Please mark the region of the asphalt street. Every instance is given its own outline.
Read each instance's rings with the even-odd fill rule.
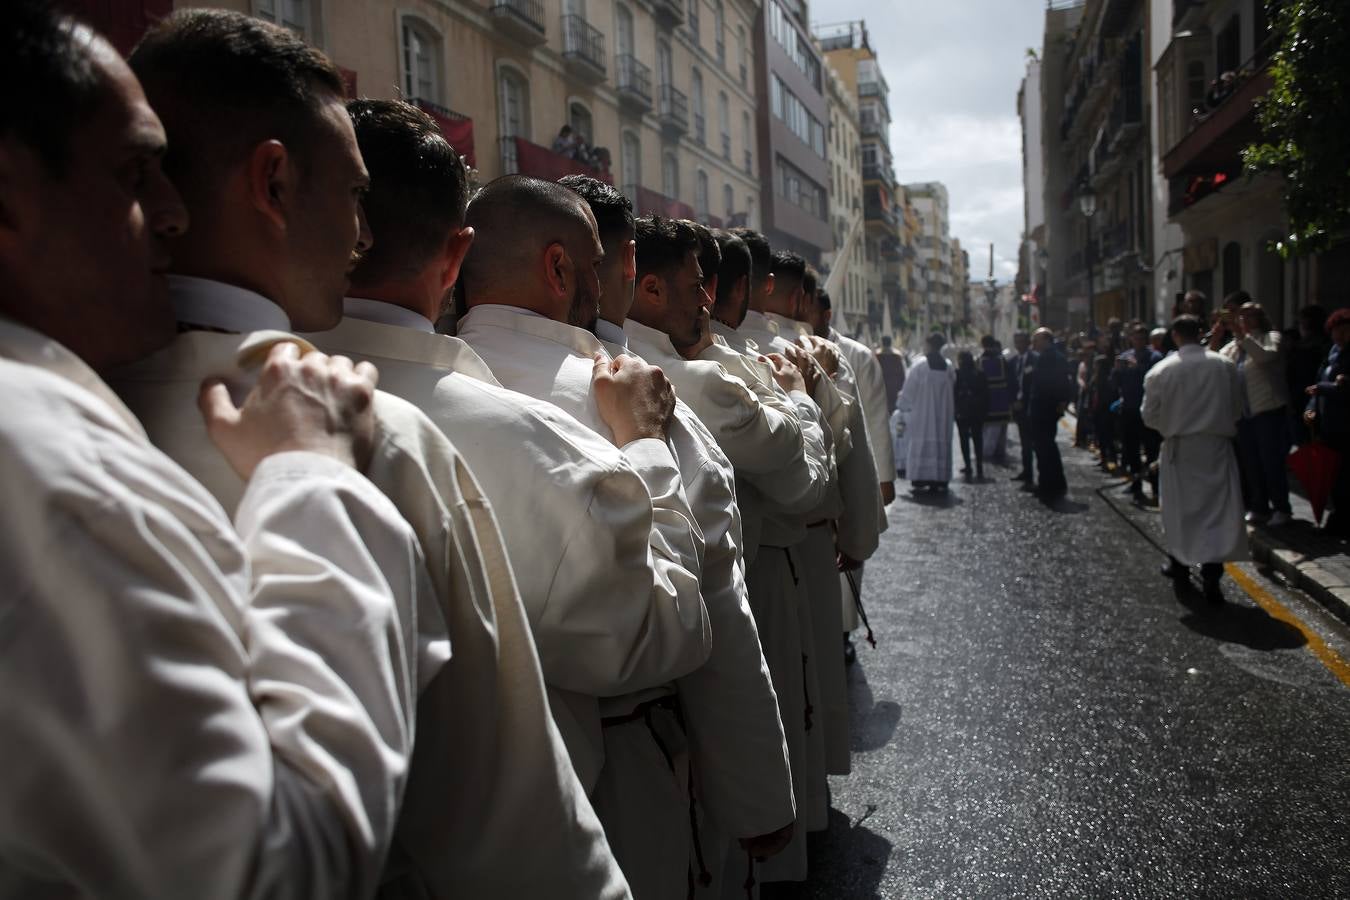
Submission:
[[[773,897],[847,898],[1064,897],[1350,897],[1350,684],[1350,644],[1345,627],[1248,564],[1237,575],[1266,605],[1262,606],[1233,578],[1225,578],[1226,604],[1212,608],[1195,590],[1177,591],[1158,574],[1160,529],[1156,509],[1136,506],[1094,467],[1095,459],[1062,443],[1071,493],[1052,507],[1018,490],[1013,468],[988,467],[984,483],[953,482],[948,498],[915,498],[900,484],[880,550],[866,568],[864,595],[879,647],[858,643],[858,664],[851,669],[853,773],[832,781],[831,829],[813,837],[811,882]]]

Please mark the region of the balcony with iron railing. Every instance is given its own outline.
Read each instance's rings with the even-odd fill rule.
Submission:
[[[743,152],[743,169],[747,175],[753,175],[753,151],[747,147]]]
[[[1142,88],[1137,84],[1130,84],[1122,88],[1113,104],[1108,121],[1109,143],[1113,149],[1122,149],[1135,139],[1142,131],[1143,119]]]
[[[730,134],[724,132],[720,134],[721,150],[723,158],[729,162],[731,159],[731,149],[732,143]]]
[[[860,124],[860,132],[865,137],[887,138],[886,130],[881,122],[875,119],[864,119]]]
[[[621,103],[631,110],[638,112],[646,112],[652,109],[652,90],[651,69],[631,54],[621,54],[616,57],[616,84],[618,96]]]
[[[503,174],[522,174],[554,182],[567,175],[576,174],[589,176],[613,185],[613,177],[606,167],[599,167],[553,152],[550,148],[535,144],[521,137],[507,136],[499,140]]]
[[[697,214],[693,207],[688,204],[648,188],[633,184],[625,184],[622,192],[633,201],[635,214],[639,216],[648,215],[659,215],[669,218],[694,220]]]
[[[660,87],[658,110],[658,120],[663,130],[668,136],[677,137],[687,132],[689,124],[689,109],[687,96],[672,85],[666,84]]]
[[[685,11],[684,0],[651,0],[653,12],[659,24],[668,28],[679,25],[684,23],[686,15]]]
[[[701,146],[706,144],[706,124],[704,115],[697,112],[693,114],[694,134],[694,140]]]
[[[1279,46],[1273,34],[1260,44],[1255,53],[1235,70],[1223,73],[1210,86],[1201,109],[1195,110],[1188,131],[1175,145],[1164,152],[1162,159],[1164,174],[1169,179],[1183,176],[1212,174],[1233,169],[1245,147],[1259,139],[1260,129],[1256,121],[1256,103],[1273,88],[1274,81],[1270,71],[1272,53]],[[1179,102],[1186,102],[1182,86],[1177,86]]]
[[[564,63],[572,73],[589,82],[598,83],[606,79],[606,71],[604,35],[589,24],[579,15],[564,15],[561,19]]]
[[[536,46],[546,42],[547,37],[542,0],[492,0],[490,15],[497,28],[504,33],[529,46]]]

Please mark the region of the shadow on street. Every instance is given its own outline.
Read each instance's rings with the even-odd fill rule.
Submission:
[[[1266,652],[1301,648],[1308,642],[1298,629],[1287,623],[1272,617],[1260,607],[1228,602],[1218,605],[1210,604],[1190,582],[1173,584],[1175,598],[1187,611],[1180,619],[1183,625],[1195,633],[1216,640],[1244,646],[1254,650]]]
[[[851,714],[851,750],[855,753],[863,753],[879,749],[888,744],[894,735],[902,716],[902,710],[899,704],[889,700],[876,702],[862,665],[854,665],[848,669],[848,683]]]

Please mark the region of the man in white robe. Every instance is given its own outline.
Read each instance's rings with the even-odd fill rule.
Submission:
[[[372,181],[363,205],[376,242],[355,270],[344,321],[332,331],[310,336],[317,344],[371,360],[381,367],[384,388],[420,406],[463,451],[498,516],[557,716],[579,708],[599,727],[597,698],[626,691],[628,684],[611,648],[620,635],[639,633],[648,612],[636,596],[655,600],[661,561],[649,566],[653,508],[642,478],[620,449],[554,405],[500,387],[485,364],[462,340],[435,334],[431,325],[475,235],[462,221],[469,187],[464,165],[425,113],[401,101],[360,100],[347,104]],[[530,866],[512,866],[509,859],[497,857],[489,893],[561,896],[563,872],[539,864],[537,853]],[[586,741],[574,753],[585,788],[595,788],[603,759]],[[679,834],[688,832],[687,801],[681,796]],[[532,754],[535,747],[522,736],[512,752]],[[607,424],[613,431],[631,430],[633,425],[616,418]],[[602,412],[628,414],[633,402],[623,402]]]
[[[611,352],[637,352],[639,357],[660,366],[691,406],[700,429],[708,433],[716,455],[727,460],[716,442],[718,434],[727,435],[731,453],[755,455],[752,471],[775,467],[777,474],[809,476],[797,424],[785,414],[764,408],[752,392],[715,362],[687,358],[708,344],[706,276],[697,257],[699,242],[692,224],[644,219],[636,227],[625,197],[595,180],[579,185],[571,177],[563,182],[580,191],[596,214],[606,252],[597,335],[612,335]],[[736,614],[721,629],[714,620],[714,657],[720,670],[707,673],[706,688],[695,699],[706,706],[724,709],[695,764],[713,815],[705,822],[703,848],[710,877],[699,893],[720,895],[733,840],[753,858],[767,858],[783,850],[792,834],[795,811],[784,724],[747,594],[740,548],[736,548],[735,584],[717,585],[725,574],[711,580],[706,575],[714,560],[711,540],[705,564],[705,598],[712,614],[714,599],[735,592],[721,602]],[[737,537],[742,532],[735,488],[729,501],[735,513]],[[626,251],[638,253],[631,269],[622,263]],[[677,350],[667,329],[678,335],[685,350]],[[740,671],[751,657],[757,662],[754,672]],[[653,292],[659,294],[660,313],[651,309]],[[731,874],[738,886],[744,877],[737,865]],[[736,476],[727,463],[729,482]]]
[[[844,382],[855,390],[850,398],[857,404],[879,483],[880,504],[876,506],[874,534],[870,526],[870,510],[875,506],[871,497],[861,496],[852,503],[845,497],[846,519],[856,530],[848,534],[860,534],[863,544],[875,549],[875,541],[888,527],[885,509],[894,499],[894,476],[896,470],[883,371],[874,353],[863,344],[839,333],[832,325],[832,302],[826,290],[817,289],[813,302],[809,296],[802,311],[814,334],[832,342],[852,372],[852,378]],[[861,624],[858,612],[866,558],[854,556],[840,546],[847,559],[841,559],[841,589],[847,661],[852,658],[852,647],[846,636]]]
[[[1171,335],[1178,349],[1150,369],[1144,380],[1143,423],[1161,433],[1164,439],[1159,462],[1159,495],[1169,561],[1162,573],[1174,579],[1186,579],[1188,566],[1200,565],[1206,599],[1220,604],[1223,600],[1221,582],[1224,562],[1249,558],[1239,475],[1232,443],[1244,406],[1237,368],[1229,359],[1200,345],[1200,320],[1184,315],[1173,322]]]
[[[661,370],[624,355],[612,359],[592,331],[598,312],[599,266],[605,252],[587,202],[567,187],[522,176],[509,176],[496,180],[473,197],[464,220],[476,233],[462,272],[463,297],[468,311],[458,319],[458,335],[475,350],[503,386],[557,406],[603,437],[627,449],[631,438],[613,430],[601,410],[607,399],[593,373],[627,372],[663,386],[669,397],[659,414],[688,490],[676,488],[689,502],[689,525],[700,535],[699,557],[689,568],[700,576],[707,562],[700,522],[712,523],[716,563],[723,566],[734,550],[717,544],[734,534],[726,513],[731,487],[706,443],[682,416],[674,416],[675,396]],[[616,856],[639,899],[683,897],[697,853],[691,835],[688,739],[676,684],[667,684],[616,693],[601,701],[605,763],[591,796]],[[708,699],[697,688],[691,698]]]
[[[207,375],[221,378],[232,391],[246,390],[256,376],[252,361],[261,349],[279,341],[296,341],[289,329],[322,330],[339,321],[353,251],[371,245],[357,199],[368,180],[341,93],[341,81],[329,61],[285,30],[236,13],[180,10],[148,33],[131,59],[180,150],[169,167],[203,232],[176,242],[171,286],[175,312],[186,331],[165,351],[118,372],[115,386],[145,421],[149,435],[230,507],[243,487],[189,415],[192,385]],[[408,802],[384,876],[385,891],[447,896],[486,891],[514,843],[558,876],[558,892],[624,898],[628,893],[550,715],[536,655],[522,652],[525,616],[492,510],[465,462],[439,428],[409,403],[382,392],[374,398],[381,444],[368,473],[417,531],[456,650],[454,662],[418,698],[419,731]],[[613,648],[616,664],[667,678],[668,664],[701,662],[706,624],[634,615],[641,640]],[[222,129],[236,138],[223,148],[217,144]],[[695,594],[696,580],[680,574]]]
[[[173,322],[158,269],[169,240],[189,225],[183,204],[158,167],[165,134],[131,73],[106,41],[35,3],[9,9],[0,47],[1,92],[12,126],[0,139],[0,280],[0,377],[6,404],[0,423],[0,567],[9,582],[0,607],[4,646],[0,661],[0,739],[6,762],[0,782],[0,896],[207,897],[211,898],[371,896],[392,837],[412,744],[414,698],[422,673],[414,644],[420,599],[430,590],[415,537],[396,510],[357,470],[370,453],[372,371],[343,360],[273,353],[267,380],[237,409],[216,385],[200,392],[213,436],[248,484],[233,520],[201,486],[148,442],[140,425],[94,371],[135,358],[173,338]],[[70,118],[44,134],[29,129],[41,110]],[[129,191],[124,172],[139,173]]]
[[[897,408],[903,411],[905,418],[905,434],[908,444],[906,467],[907,477],[917,491],[931,488],[945,493],[952,474],[952,433],[954,425],[954,367],[940,354],[946,339],[935,331],[926,341],[927,353],[911,364],[897,402]]]

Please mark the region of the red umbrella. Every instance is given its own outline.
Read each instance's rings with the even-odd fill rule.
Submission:
[[[1340,463],[1340,454],[1321,441],[1313,441],[1300,447],[1288,456],[1288,461],[1290,468],[1307,493],[1317,524],[1321,524],[1326,503],[1336,479]]]

